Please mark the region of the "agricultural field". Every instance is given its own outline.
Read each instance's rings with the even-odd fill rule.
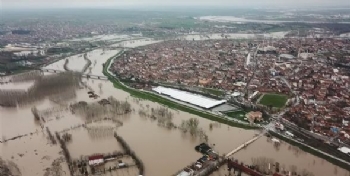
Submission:
[[[266,106],[270,106],[278,108],[280,108],[284,107],[288,99],[289,98],[285,95],[277,94],[264,94],[262,98],[260,99],[259,104],[266,105]]]

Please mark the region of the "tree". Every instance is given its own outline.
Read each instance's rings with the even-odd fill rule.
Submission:
[[[34,116],[35,120],[39,121],[40,120],[40,116],[39,116],[37,108],[34,106],[31,110]]]
[[[187,123],[187,127],[189,128],[190,132],[191,135],[194,136],[196,135],[197,129],[199,123],[198,119],[194,118],[192,118],[188,120]]]

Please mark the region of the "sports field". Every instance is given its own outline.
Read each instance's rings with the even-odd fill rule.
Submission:
[[[279,94],[264,94],[259,103],[263,105],[275,107],[280,108],[284,107],[288,99],[289,98],[285,95]]]
[[[244,120],[246,112],[242,111],[232,111],[230,112],[226,112],[225,114],[230,117],[243,121],[246,121]]]

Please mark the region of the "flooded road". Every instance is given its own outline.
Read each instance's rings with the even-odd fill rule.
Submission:
[[[126,115],[105,116],[121,121],[123,125],[113,128],[114,132],[123,137],[130,146],[144,163],[146,175],[159,176],[172,175],[183,168],[201,157],[193,148],[203,141],[177,129],[168,129],[158,124],[157,120],[153,120],[140,114],[140,112],[148,114],[153,110],[164,106],[157,103],[138,99],[121,90],[114,88],[112,83],[108,81],[89,79],[83,79],[86,85],[93,89],[99,97],[97,99],[89,98],[88,89],[84,88],[74,90],[76,95],[60,103],[51,101],[48,97],[33,104],[12,108],[0,107],[1,140],[8,139],[20,135],[28,135],[5,143],[0,143],[1,155],[4,159],[15,162],[25,176],[44,175],[45,171],[55,159],[62,157],[61,148],[57,145],[51,144],[47,137],[46,126],[50,129],[52,133],[66,131],[72,135],[72,141],[66,145],[73,159],[98,153],[104,154],[123,150],[111,133],[95,136],[91,134],[84,128],[78,126],[87,122],[86,118],[77,114],[73,114],[65,108],[70,104],[82,101],[92,103],[113,96],[116,100],[129,102],[133,111]],[[288,167],[294,165],[301,169],[306,169],[319,176],[325,176],[334,175],[345,176],[348,172],[315,156],[291,149],[290,145],[282,144],[279,149],[274,148],[273,144],[265,138],[261,138],[250,146],[236,154],[233,157],[250,164],[252,157],[265,156],[271,158]],[[256,131],[236,128],[221,124],[184,112],[168,109],[173,115],[172,122],[176,125],[180,125],[182,121],[194,118],[199,119],[199,126],[208,137],[208,143],[221,155],[225,154],[255,136]],[[88,57],[92,60],[91,74],[101,75],[102,71],[101,63],[105,63],[110,56],[117,54],[118,50],[103,51],[99,50],[88,53]],[[45,116],[45,122],[42,127],[35,121],[31,109],[35,105],[40,112],[55,111]],[[109,126],[112,122],[103,121],[88,124],[92,126]],[[67,164],[61,162],[62,170],[68,173]],[[64,68],[60,64],[54,63],[52,68]],[[63,65],[62,61],[58,63]],[[127,175],[126,171],[123,175]]]

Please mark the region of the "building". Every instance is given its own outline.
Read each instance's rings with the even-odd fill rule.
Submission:
[[[193,176],[194,172],[192,169],[187,168],[185,169],[176,176]]]
[[[87,159],[89,160],[88,162],[90,166],[95,166],[100,165],[104,163],[104,159],[103,155],[94,155],[96,156],[91,156]]]
[[[259,111],[252,111],[246,114],[246,118],[247,118],[249,122],[254,123],[255,120],[260,121],[262,121],[262,113]]]
[[[350,148],[344,147],[340,147],[342,148],[338,148],[338,150],[350,156]]]
[[[286,60],[294,59],[294,56],[290,54],[281,54],[279,57],[279,61],[282,59],[288,59]]]
[[[246,68],[250,65],[251,59],[251,54],[249,53],[246,59],[246,61],[245,68]]]
[[[201,143],[201,144],[195,147],[195,149],[198,153],[199,152],[203,154],[206,154],[212,150],[211,147],[210,147],[205,143]]]

